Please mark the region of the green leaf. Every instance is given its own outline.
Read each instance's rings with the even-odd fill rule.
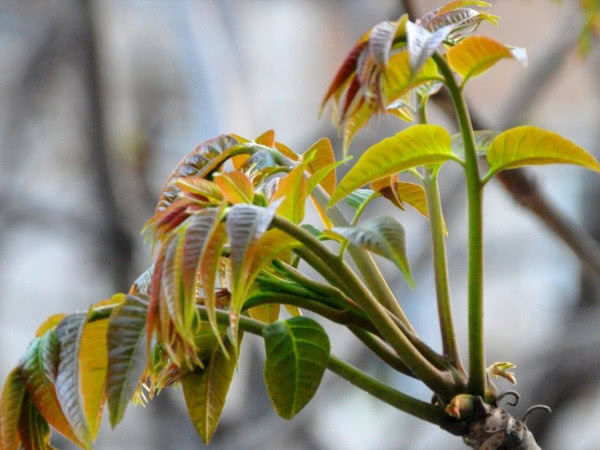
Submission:
[[[18,366],[11,371],[5,381],[0,400],[0,448],[7,450],[18,450],[20,439],[18,433],[18,425],[25,396],[25,385],[22,378],[21,370]]]
[[[56,329],[56,335],[60,344],[60,349],[55,383],[57,391],[57,396],[63,412],[74,433],[88,448],[91,444],[92,438],[87,422],[85,408],[80,394],[81,390],[79,360],[80,343],[87,317],[86,313],[76,313],[68,316],[59,323]]]
[[[528,63],[525,49],[519,48],[511,48],[489,38],[481,36],[473,36],[465,39],[455,46],[450,48],[447,53],[448,63],[452,69],[461,75],[464,83],[471,78],[480,75],[495,64],[500,60],[506,58],[512,58],[524,65]]]
[[[392,218],[379,216],[368,220],[353,227],[335,227],[331,231],[341,236],[357,247],[364,248],[370,251],[393,261],[405,276],[410,286],[414,287],[409,265],[407,260],[405,246],[405,234],[402,225]]]
[[[205,363],[205,367],[185,375],[182,380],[183,392],[189,415],[198,433],[205,444],[209,443],[217,427],[224,405],[237,362],[236,358],[226,356],[220,347],[216,347],[211,353],[210,358]]]
[[[129,402],[132,398],[138,386],[144,369],[145,355],[142,343],[145,333],[146,318],[148,305],[146,301],[134,296],[121,294],[124,298],[124,302],[115,308],[110,317],[107,334],[108,366],[106,381],[106,391],[110,422],[113,429],[121,420]]]
[[[331,199],[329,206],[333,205],[356,189],[385,176],[391,175],[403,170],[422,165],[442,163],[450,159],[458,159],[451,151],[451,139],[449,133],[442,127],[435,125],[415,125],[400,132],[394,136],[385,139],[367,149],[357,162],[341,181]]]
[[[520,126],[503,132],[495,137],[487,153],[487,158],[490,168],[484,179],[486,181],[498,171],[528,165],[536,165],[558,163],[579,165],[600,173],[600,166],[594,157],[579,146],[555,133],[532,126]]]
[[[344,198],[344,201],[354,209],[357,210],[363,207],[364,203],[368,203],[372,200],[377,197],[377,193],[370,189],[357,189]]]
[[[284,419],[291,419],[311,400],[318,388],[327,365],[330,349],[329,337],[320,325],[312,319],[304,317],[295,317],[284,321],[279,321],[264,327],[263,331],[266,353],[264,376],[269,395],[277,413]]]
[[[53,450],[54,448],[50,443],[51,435],[49,425],[36,408],[32,401],[26,395],[25,397],[19,420],[19,435],[23,450]]]
[[[22,361],[22,374],[29,396],[45,419],[52,427],[79,446],[84,446],[80,439],[76,437],[67,419],[64,414],[58,399],[55,384],[55,378],[59,356],[59,343],[54,330],[49,330],[42,336],[33,340],[28,349]]]

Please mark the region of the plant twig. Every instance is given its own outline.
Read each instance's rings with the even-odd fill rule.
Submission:
[[[457,85],[453,74],[445,59],[437,53],[432,56],[438,68],[444,77],[446,86],[454,105],[462,134],[465,148],[465,171],[467,191],[468,211],[469,244],[468,259],[468,312],[469,334],[469,380],[468,389],[471,394],[484,396],[485,388],[485,353],[483,329],[483,316],[484,312],[483,297],[483,250],[482,219],[482,186],[479,174],[477,155],[475,148],[473,130],[463,93]]]

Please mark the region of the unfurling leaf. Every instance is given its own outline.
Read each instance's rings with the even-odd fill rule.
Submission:
[[[279,321],[267,326],[263,330],[266,352],[264,376],[269,395],[277,413],[284,419],[291,419],[311,400],[318,388],[328,361],[330,346],[328,336],[321,326],[313,320],[305,317],[296,317],[283,321]]]
[[[410,68],[413,75],[419,72],[425,63],[435,52],[453,28],[450,26],[446,26],[431,32],[419,25],[409,21],[406,23],[407,45],[410,56]]]
[[[480,75],[500,60],[506,58],[513,58],[525,66],[527,62],[527,58],[525,49],[519,48],[511,48],[489,38],[481,36],[473,36],[465,39],[455,46],[449,49],[447,53],[448,63],[453,70],[460,74],[463,78],[463,84],[470,78]]]
[[[415,72],[411,71],[411,57],[408,50],[404,50],[392,55],[389,60],[386,70],[382,89],[386,105],[390,104],[410,90],[424,83],[431,81],[440,81],[441,78],[436,65],[431,58],[427,58],[423,61],[419,63],[420,69]]]
[[[402,131],[394,136],[385,139],[367,149],[362,155],[358,161],[340,182],[330,202],[330,206],[347,196],[352,191],[376,180],[416,166],[439,163],[458,158],[451,152],[451,137],[445,129],[436,125],[416,125]]]
[[[579,165],[600,173],[600,166],[594,157],[579,146],[555,133],[532,126],[519,126],[503,132],[496,136],[487,152],[487,158],[490,168],[484,179],[488,179],[500,170],[510,169],[526,165],[534,165],[558,163]]]
[[[430,12],[416,22],[431,32],[449,26],[451,30],[447,37],[448,41],[455,43],[474,32],[478,27],[481,22],[486,21],[493,24],[498,22],[499,17],[485,12],[491,5],[487,2],[469,1],[453,1],[442,7]]]
[[[46,333],[49,329],[54,329],[59,322],[66,316],[63,312],[58,314],[55,314],[47,318],[38,328],[35,333],[35,337],[40,337]]]
[[[106,392],[111,426],[115,427],[121,420],[128,404],[132,398],[139,384],[144,367],[145,356],[142,341],[144,340],[147,310],[148,306],[147,302],[135,296],[121,294],[125,301],[114,309],[109,320],[107,335],[108,367],[106,381]]]
[[[0,400],[0,448],[4,450],[18,450],[20,439],[18,433],[18,426],[25,395],[25,385],[21,373],[21,369],[18,367],[11,371],[5,381]]]
[[[375,217],[352,227],[335,227],[330,231],[339,235],[348,240],[351,244],[368,250],[393,261],[405,276],[410,286],[414,286],[409,265],[406,257],[405,240],[405,234],[402,225],[394,219],[390,217]]]
[[[516,384],[517,382],[514,372],[509,371],[517,366],[510,362],[495,362],[486,369],[488,376],[500,377],[504,378],[513,384]]]
[[[205,445],[209,443],[217,427],[237,362],[234,356],[227,357],[219,346],[211,352],[209,359],[204,364],[204,369],[199,368],[183,377],[182,382],[184,396],[190,418]]]

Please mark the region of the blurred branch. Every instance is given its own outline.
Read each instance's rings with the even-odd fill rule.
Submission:
[[[81,4],[82,32],[82,39],[81,44],[83,51],[82,69],[84,88],[89,111],[89,118],[87,130],[89,141],[89,159],[91,164],[90,168],[94,179],[98,204],[102,217],[107,223],[109,231],[106,243],[109,249],[110,260],[117,262],[109,265],[112,269],[112,278],[114,285],[114,289],[118,291],[126,288],[132,277],[133,244],[130,234],[124,224],[123,215],[118,203],[109,165],[109,158],[106,131],[105,116],[101,78],[101,69],[98,52],[97,32],[93,14],[93,0],[84,0]]]

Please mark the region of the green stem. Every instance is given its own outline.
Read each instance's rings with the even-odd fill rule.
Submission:
[[[327,368],[352,384],[388,404],[396,408],[421,419],[437,425],[443,426],[449,419],[442,409],[433,405],[414,398],[400,392],[384,384],[358,369],[330,354]],[[241,315],[239,325],[242,330],[262,337],[265,324],[261,322]],[[225,325],[229,325],[229,315],[228,311],[216,310],[217,322]],[[198,309],[201,319],[208,320],[208,314],[205,307],[199,305]]]
[[[368,348],[387,364],[399,372],[414,378],[415,376],[395,353],[392,349],[379,338],[377,336],[362,328],[353,326],[349,326],[348,329]]]
[[[485,391],[485,354],[483,329],[484,315],[482,275],[483,277],[483,245],[482,222],[482,184],[480,179],[472,125],[462,90],[457,84],[453,74],[445,59],[436,52],[433,57],[438,68],[444,77],[446,86],[453,103],[458,119],[463,139],[465,152],[465,169],[468,204],[469,249],[468,254],[468,312],[469,334],[469,371],[468,392],[474,395],[483,395]]]
[[[399,317],[412,332],[416,332],[396,299],[389,286],[372,257],[368,252],[355,246],[350,245],[348,250],[358,270],[361,274],[366,284],[377,299],[394,314]],[[335,226],[348,226],[350,225],[341,213],[337,206],[332,206],[329,210],[329,217]],[[319,186],[315,190],[312,194],[321,207],[326,209],[329,202],[329,195]]]
[[[349,382],[353,385],[361,389],[388,404],[411,415],[431,423],[441,426],[448,422],[449,418],[441,408],[406,395],[390,387],[371,377],[362,371],[348,364],[333,356],[330,356],[327,368]]]
[[[427,168],[425,171],[424,184],[429,214],[434,263],[435,282],[439,320],[444,353],[455,367],[462,369],[452,316],[450,296],[445,238],[446,233],[441,201],[438,183],[438,168]]]
[[[376,331],[371,323],[364,317],[347,310],[341,310],[318,301],[280,292],[262,292],[248,298],[244,303],[243,310],[258,306],[265,304],[284,304],[296,306],[316,313],[336,323],[347,326],[355,326],[369,330]]]
[[[446,397],[454,391],[455,383],[450,375],[442,372],[432,365],[415,347],[391,318],[384,306],[382,306],[345,262],[340,260],[316,238],[309,232],[289,221],[276,215],[271,224],[272,227],[279,229],[298,240],[340,276],[353,294],[352,297],[358,305],[362,307],[368,317],[383,337],[392,347],[410,370],[429,387],[435,392]]]

